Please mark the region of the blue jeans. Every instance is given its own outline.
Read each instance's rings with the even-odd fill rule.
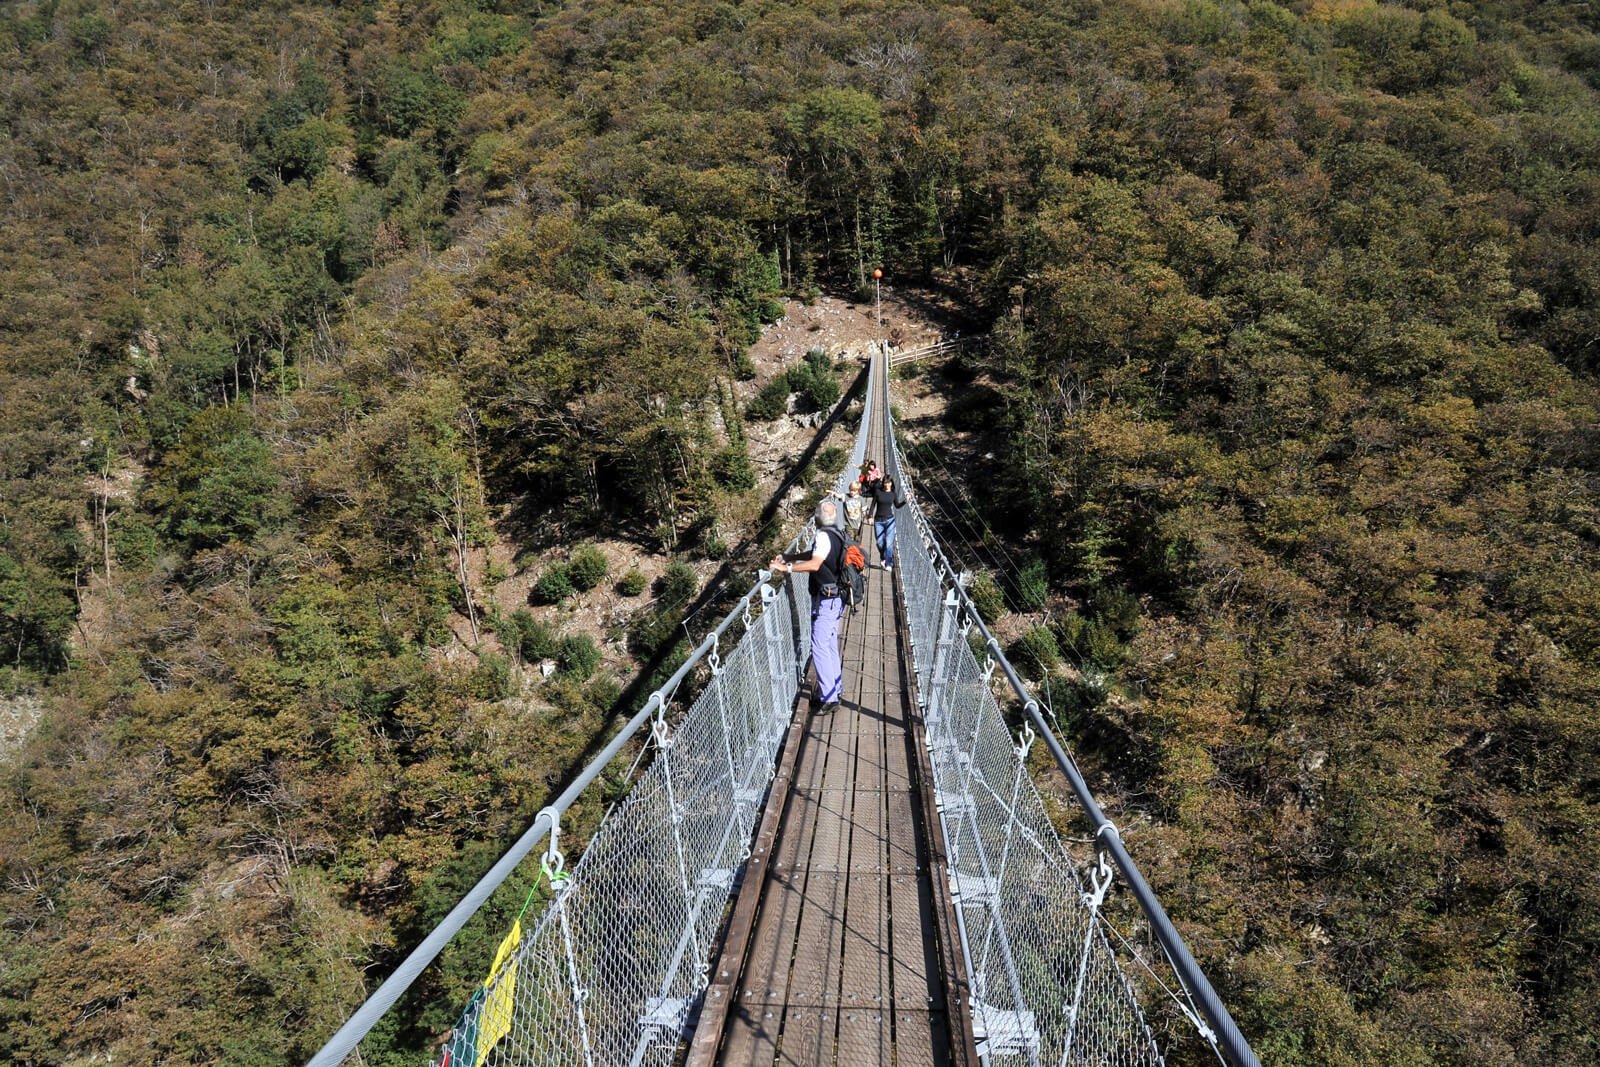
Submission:
[[[842,607],[842,599],[835,597],[827,599],[820,599],[814,604],[812,612],[811,649],[813,663],[816,671],[820,703],[838,703],[842,692],[842,661],[838,638]]]
[[[876,521],[875,526],[876,542],[878,546],[881,560],[885,565],[892,565],[894,558],[895,526],[895,517]]]

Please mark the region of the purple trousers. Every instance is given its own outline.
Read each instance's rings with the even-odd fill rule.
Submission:
[[[842,693],[842,661],[838,638],[843,605],[840,597],[818,600],[813,606],[811,636],[812,659],[816,672],[820,703],[837,703]]]

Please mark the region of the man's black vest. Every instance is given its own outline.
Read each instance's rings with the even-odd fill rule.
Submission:
[[[817,532],[827,534],[830,544],[830,548],[820,568],[811,574],[809,585],[810,593],[814,601],[822,598],[822,591],[825,586],[833,587],[835,597],[840,595],[838,591],[840,576],[843,570],[843,556],[845,549],[844,536],[838,529],[825,528]]]

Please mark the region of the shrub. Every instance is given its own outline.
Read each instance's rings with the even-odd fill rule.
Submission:
[[[741,443],[719,450],[713,457],[710,468],[711,475],[718,484],[727,489],[741,492],[754,488],[756,484],[756,477],[746,449]]]
[[[1011,647],[1009,655],[1014,662],[1036,678],[1057,668],[1061,663],[1061,653],[1054,634],[1045,626],[1038,626],[1026,632]]]
[[[519,609],[510,616],[505,637],[508,644],[514,644],[524,661],[536,661],[555,657],[559,648],[559,641],[556,630],[548,624],[536,620],[528,609]]]
[[[1005,613],[1005,603],[1003,595],[991,576],[986,573],[979,573],[968,585],[967,592],[980,615],[986,623],[992,623]]]
[[[746,407],[745,418],[751,421],[769,421],[777,418],[786,413],[788,399],[792,391],[788,374],[781,374],[768,383]]]
[[[592,638],[583,634],[568,636],[562,640],[557,660],[560,668],[563,673],[585,679],[590,678],[600,663],[601,653]]]
[[[748,352],[742,350],[735,356],[733,369],[736,379],[742,381],[747,381],[756,377],[757,369]]]
[[[142,568],[154,562],[161,555],[162,547],[160,535],[151,519],[141,511],[129,510],[113,514],[111,529],[112,552],[117,563],[130,569]]]
[[[606,675],[602,675],[593,679],[585,688],[585,695],[589,703],[603,713],[610,713],[621,698],[622,692],[620,685],[612,678]]]
[[[729,546],[714,526],[707,530],[701,542],[700,549],[702,554],[706,559],[716,561],[725,559],[729,552]]]
[[[484,700],[501,700],[511,695],[513,691],[512,675],[510,665],[506,658],[493,652],[485,652],[480,655],[478,664],[472,671],[469,682],[473,697]]]
[[[1090,622],[1084,633],[1085,661],[1108,670],[1117,667],[1126,659],[1126,650],[1118,638],[1113,628],[1102,619],[1098,618]]]
[[[577,591],[588,591],[594,588],[604,580],[609,570],[609,563],[603,551],[593,544],[586,544],[578,548],[569,559],[568,572],[571,584]]]
[[[791,388],[804,394],[808,402],[815,410],[824,411],[830,410],[838,401],[842,393],[837,377],[833,370],[831,358],[822,349],[812,349],[806,356],[805,362],[790,371],[789,384]]]
[[[557,563],[546,567],[541,573],[530,593],[530,602],[540,604],[551,605],[558,604],[574,593],[569,569],[566,564]]]
[[[1004,400],[998,392],[986,387],[975,387],[963,392],[947,409],[946,419],[953,428],[966,432],[982,432],[998,425],[1004,412]]]
[[[1098,616],[1122,638],[1130,637],[1138,632],[1141,611],[1137,598],[1121,587],[1107,587],[1096,591],[1091,600]]]
[[[675,560],[669,566],[657,583],[656,593],[663,610],[679,610],[685,606],[698,590],[698,579],[693,569],[683,562]]]
[[[635,597],[643,593],[648,584],[647,579],[636,567],[628,571],[616,584],[615,589],[619,595],[627,597]]]
[[[652,610],[643,614],[628,631],[628,650],[643,659],[650,659],[682,638],[682,632],[679,627],[680,612],[668,610]]]
[[[1066,648],[1086,667],[1092,665],[1111,669],[1121,663],[1125,657],[1125,651],[1112,627],[1098,615],[1088,619],[1075,612],[1069,611],[1054,627],[1058,640],[1058,645]]]
[[[1014,587],[1012,591],[1015,610],[1019,612],[1031,612],[1040,610],[1044,607],[1049,591],[1048,572],[1043,561],[1036,557],[1029,560],[1015,576]]]

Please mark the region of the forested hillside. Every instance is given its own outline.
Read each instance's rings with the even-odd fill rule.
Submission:
[[[16,1063],[301,1063],[520,829],[672,651],[696,578],[681,566],[609,636],[609,668],[559,606],[587,582],[643,587],[578,547],[603,536],[690,560],[727,553],[718,527],[770,543],[744,444],[747,350],[788,298],[865,291],[872,268],[956,290],[997,338],[951,421],[990,442],[985,520],[1037,564],[1009,607],[1037,615],[1030,662],[1062,673],[1055,702],[1128,841],[1264,1061],[1279,1064],[1588,1064],[1600,1059],[1600,429],[1600,14],[1587,2],[992,2],[960,7],[894,2],[184,2],[67,0],[0,7],[0,696],[42,713],[26,743],[0,756],[0,1056]],[[370,1064],[418,1063],[460,1007],[528,886],[517,883],[362,1049]],[[494,611],[492,546],[511,541],[539,580],[540,615]]]

